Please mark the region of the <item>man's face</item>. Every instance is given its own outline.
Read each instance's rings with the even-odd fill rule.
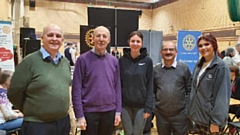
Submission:
[[[236,50],[240,53],[240,46],[235,48],[237,49]]]
[[[177,51],[174,44],[170,42],[163,44],[162,50],[160,52],[164,61],[167,62],[165,61],[173,62],[174,61],[177,54]]]
[[[101,28],[97,28],[95,32],[94,31],[94,35],[93,39],[95,48],[97,51],[105,51],[107,47],[108,43],[109,45],[110,40],[110,36],[109,32],[106,28],[102,27]]]
[[[46,51],[50,53],[53,52],[58,52],[59,49],[62,45],[64,40],[63,37],[61,29],[57,26],[49,26],[44,32],[42,38],[42,42],[44,47]]]

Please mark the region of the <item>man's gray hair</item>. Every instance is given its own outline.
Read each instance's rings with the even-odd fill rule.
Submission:
[[[225,52],[225,56],[230,56],[230,54],[234,52],[234,48],[230,47],[228,47]]]
[[[240,47],[240,42],[236,44],[235,47]]]

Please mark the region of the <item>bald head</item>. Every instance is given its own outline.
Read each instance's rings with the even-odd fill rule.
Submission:
[[[105,31],[110,38],[110,33],[109,29],[103,26],[99,26],[94,29],[94,33],[92,34],[97,35],[95,34],[99,31]]]
[[[106,27],[102,26],[98,26],[100,27],[96,27],[93,34],[93,38],[94,46],[95,50],[101,53],[101,54],[105,54],[103,53],[105,52],[107,47],[110,42],[110,34],[109,30]]]
[[[60,27],[54,24],[51,24],[43,28],[42,41],[44,49],[54,58],[55,58],[59,50],[62,45],[64,40],[62,30]]]
[[[59,29],[59,30],[63,36],[63,31],[62,30],[58,25],[54,24],[51,24],[43,28],[43,31],[42,36],[46,34],[49,30],[50,29],[54,28]]]

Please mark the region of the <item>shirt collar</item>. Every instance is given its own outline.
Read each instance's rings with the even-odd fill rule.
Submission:
[[[91,51],[96,54],[102,56],[106,55],[107,51],[105,50],[106,51],[102,54],[93,47]]]
[[[43,59],[47,59],[45,58],[50,57],[52,56],[46,51],[44,47],[41,47],[40,50],[41,54],[42,52]],[[62,56],[60,52],[58,52],[56,58],[58,61],[61,57],[62,59]]]
[[[175,59],[174,61],[171,66],[171,67],[176,68],[177,64],[177,61]],[[164,61],[162,64],[162,68],[166,67]]]

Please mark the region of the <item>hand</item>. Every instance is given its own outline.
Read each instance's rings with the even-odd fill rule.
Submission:
[[[120,114],[116,114],[115,117],[114,126],[118,126],[121,121],[121,118]]]
[[[24,116],[23,113],[19,112],[17,113],[19,118],[22,118]]]
[[[19,113],[21,111],[17,110],[13,110],[14,112]]]
[[[217,125],[211,124],[210,127],[210,132],[213,133],[218,133],[219,131],[219,126]]]
[[[81,118],[79,119],[78,119],[77,123],[77,127],[81,129],[82,130],[86,130],[87,124],[85,118]]]
[[[143,116],[144,119],[147,119],[150,115],[150,113],[144,113]]]

